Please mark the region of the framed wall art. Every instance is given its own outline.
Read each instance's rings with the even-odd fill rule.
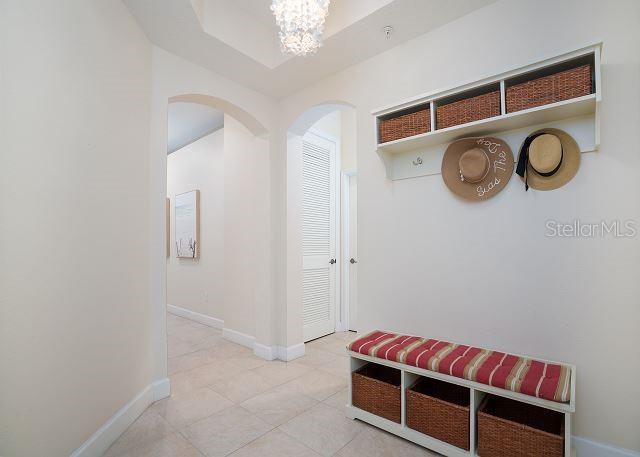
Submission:
[[[200,210],[199,206],[200,200],[200,194],[199,189],[184,193],[175,196],[175,240],[178,258],[190,258],[195,259],[199,257],[199,248]]]

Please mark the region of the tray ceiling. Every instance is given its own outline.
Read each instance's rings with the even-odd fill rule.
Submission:
[[[281,55],[275,22],[271,13],[269,0],[123,0],[151,41],[157,46],[263,93],[276,97],[286,96],[325,77],[447,23],[495,1],[491,0],[450,0],[446,2],[439,0],[335,0],[331,2],[326,24],[324,45],[316,55],[302,58]],[[382,30],[385,25],[393,25],[394,31],[390,39],[386,39]]]

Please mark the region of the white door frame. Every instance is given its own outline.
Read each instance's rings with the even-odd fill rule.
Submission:
[[[342,289],[342,274],[341,261],[342,257],[341,242],[341,175],[341,144],[340,139],[314,128],[309,128],[306,133],[310,133],[335,144],[335,170],[334,183],[336,191],[334,204],[335,206],[335,233],[336,237],[335,252],[337,262],[334,264],[335,272],[335,294],[334,301],[335,305],[334,316],[334,331],[341,331],[345,323],[342,318],[342,307],[341,303]]]
[[[350,264],[350,235],[350,178],[357,176],[356,170],[346,170],[341,172],[341,190],[342,200],[341,211],[343,223],[341,233],[341,260],[340,264],[342,264],[341,289],[340,331],[348,331],[350,320],[349,310],[350,306]]]

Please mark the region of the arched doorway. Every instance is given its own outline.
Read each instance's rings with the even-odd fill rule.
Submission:
[[[173,152],[168,146],[165,151],[167,170],[166,195],[169,200],[167,240],[167,259],[165,273],[166,301],[168,312],[196,323],[186,332],[173,331],[185,321],[168,317],[167,322],[167,373],[171,375],[201,360],[197,355],[226,339],[255,350],[260,332],[261,313],[269,311],[269,294],[262,293],[269,288],[268,268],[270,259],[269,166],[270,147],[267,128],[251,114],[235,104],[221,98],[203,94],[183,94],[167,98],[167,120],[165,134],[170,131],[172,107],[181,106],[207,107],[224,118],[220,128],[204,132],[203,136],[186,142],[186,146]],[[177,234],[177,202],[179,197],[197,191],[198,254],[184,258],[178,251]],[[168,169],[179,162],[178,171]],[[185,160],[177,160],[181,154]]]
[[[344,102],[328,102],[313,106],[302,113],[290,125],[287,132],[287,255],[287,298],[289,336],[305,342],[333,333],[357,329],[356,267],[357,263],[357,195],[356,112],[352,104]]]
[[[243,125],[255,136],[263,136],[267,134],[267,128],[250,113],[237,105],[222,98],[203,94],[183,94],[170,97],[168,103],[194,103],[208,106],[221,111],[234,118]]]

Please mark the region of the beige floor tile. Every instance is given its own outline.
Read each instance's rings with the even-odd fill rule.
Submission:
[[[364,430],[362,423],[346,418],[339,410],[320,403],[304,413],[290,420],[278,428],[320,454],[329,457],[346,445]]]
[[[211,359],[205,356],[201,364],[187,371],[180,371],[170,376],[172,394],[176,394],[188,392],[192,390],[212,385],[218,381],[235,378],[239,372],[245,371],[236,365],[224,359],[212,362]]]
[[[292,418],[307,410],[315,405],[318,401],[297,392],[290,388],[286,388],[283,386],[279,386],[241,403],[241,406],[259,417],[266,422],[275,426],[283,424]]]
[[[273,361],[255,369],[256,372],[272,385],[276,386],[287,382],[305,374],[311,370],[309,367],[303,365],[278,361]]]
[[[312,346],[306,345],[305,350],[305,355],[291,362],[292,363],[300,364],[315,368],[319,366],[327,363],[335,359],[336,355],[330,352],[322,350]]]
[[[169,363],[172,397],[152,405],[122,436],[105,455],[109,457],[178,457],[223,456],[234,452],[233,456],[288,456],[311,457],[320,455],[292,435],[299,433],[325,455],[348,438],[355,427],[365,427],[362,423],[344,418],[344,406],[347,401],[346,383],[348,376],[345,346],[356,334],[345,332],[337,333],[307,344],[305,356],[290,363],[265,361],[254,356],[251,350],[222,338],[222,331],[168,313],[167,320]],[[367,432],[388,445],[389,438],[374,429]],[[358,447],[351,450],[346,446],[344,455],[359,455]],[[286,427],[291,435],[272,428],[280,425]],[[314,441],[314,433],[330,437]],[[304,432],[311,421],[314,425],[311,433]],[[337,425],[346,420],[345,426]],[[243,407],[232,405],[239,402]]]
[[[224,359],[228,359],[234,357],[241,357],[250,355],[254,354],[252,350],[248,348],[232,342],[231,342],[223,338],[213,346],[207,349],[211,357],[215,360]]]
[[[190,326],[191,322],[189,320],[168,314],[167,321],[166,326],[167,324],[167,333],[170,335],[175,333],[180,330],[184,327]]]
[[[176,429],[181,429],[195,422],[211,415],[233,405],[231,401],[210,389],[206,388],[202,388],[185,393],[174,395],[166,399],[159,401],[152,405],[151,409],[159,414],[163,417]]]
[[[206,386],[201,385],[190,375],[189,371],[183,371],[172,375],[168,378],[170,379],[171,395],[177,395],[186,393]]]
[[[220,335],[210,335],[203,338],[194,338],[188,337],[184,341],[182,335],[178,334],[176,335],[170,335],[175,339],[175,343],[170,340],[168,349],[169,357],[176,357],[205,349],[210,349],[212,357],[217,359],[228,356],[242,354],[251,354],[250,350],[237,344],[228,342]]]
[[[318,348],[326,351],[334,353],[338,355],[347,356],[347,351],[346,347],[348,343],[347,341],[340,339],[332,338],[334,339],[329,339],[325,341],[322,341]]]
[[[233,356],[227,359],[231,363],[245,370],[249,370],[257,368],[265,365],[270,362],[252,354],[247,355],[241,355]]]
[[[209,386],[210,388],[236,403],[240,403],[269,390],[273,387],[264,378],[253,370],[245,370],[230,377],[218,380]]]
[[[167,323],[168,323],[176,321],[187,321],[187,319],[181,317],[176,315],[169,312],[166,313],[166,317]]]
[[[273,427],[241,407],[233,407],[193,424],[182,431],[183,435],[202,452],[210,457],[218,457],[225,456],[258,438],[271,430]]]
[[[192,445],[184,438],[180,434],[174,433],[161,439],[142,446],[137,447],[118,457],[201,457],[204,455]]]
[[[417,445],[398,437],[371,426],[364,424],[365,430],[337,453],[336,456],[343,457],[359,457],[363,456],[372,457],[394,457],[398,456],[409,457],[434,457],[439,455]]]
[[[233,457],[320,457],[318,454],[301,443],[278,430],[273,430],[230,455]]]
[[[349,331],[347,332],[337,332],[333,334],[334,338],[337,339],[344,341],[348,343],[355,340],[358,336],[356,332]]]
[[[346,411],[346,406],[349,400],[348,395],[348,388],[341,391],[324,400],[323,403],[335,408],[342,412],[344,414]]]
[[[339,356],[335,355],[333,360],[329,362],[318,367],[318,369],[339,377],[347,381],[349,378],[350,373],[349,370],[349,358],[346,356]]]
[[[168,371],[170,376],[179,372],[187,371],[205,364],[210,363],[215,359],[209,350],[201,350],[179,356],[168,358]]]
[[[327,351],[338,353],[340,355],[346,354],[346,345],[353,339],[351,336],[352,332],[341,332],[328,335],[324,337],[305,343],[309,346]]]
[[[198,344],[208,339],[215,338],[222,340],[222,335],[220,330],[205,326],[196,327],[192,325],[182,327],[173,335],[181,340],[194,345]]]
[[[346,387],[346,382],[344,376],[336,376],[320,370],[314,370],[304,375],[289,382],[283,385],[292,388],[301,393],[317,400],[322,401]]]
[[[159,440],[168,435],[172,434],[174,430],[171,426],[165,419],[155,412],[148,409],[130,426],[108,450],[103,457],[118,457],[128,452],[137,447],[143,446],[155,441]]]
[[[174,335],[168,335],[168,357],[171,358],[176,357],[195,352],[199,349],[194,348],[194,344],[184,341],[177,335],[173,334]]]
[[[236,365],[226,360],[219,360],[199,366],[187,372],[187,374],[191,379],[192,385],[197,385],[202,387],[211,385],[220,380],[229,379],[234,377],[243,370]]]

